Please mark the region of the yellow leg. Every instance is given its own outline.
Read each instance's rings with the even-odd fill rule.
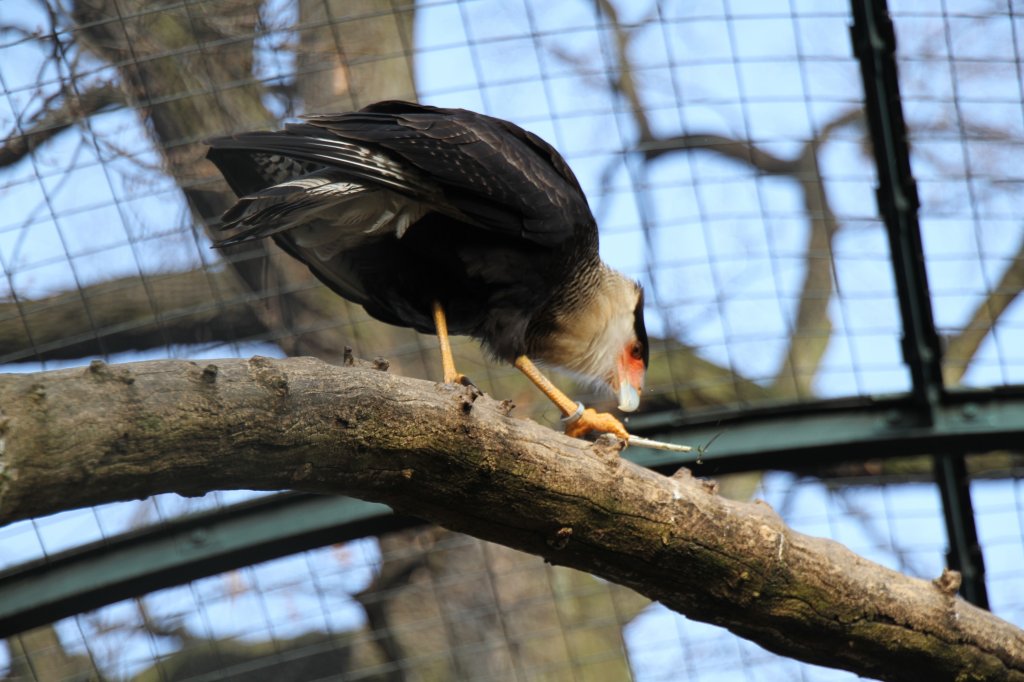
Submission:
[[[439,301],[434,301],[432,309],[436,335],[437,335],[440,348],[444,383],[465,383],[465,377],[456,371],[450,344],[445,313]]]
[[[576,413],[579,409],[579,405],[558,388],[544,375],[539,370],[529,358],[524,355],[515,359],[514,366],[522,372],[559,408],[563,415],[567,417]],[[590,431],[609,432],[628,441],[629,435],[622,423],[609,413],[598,413],[590,408],[586,408],[579,417],[567,423],[566,434],[575,437],[580,437]]]

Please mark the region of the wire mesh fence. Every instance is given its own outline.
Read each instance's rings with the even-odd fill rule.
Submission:
[[[887,238],[875,200],[876,175],[858,68],[850,46],[848,2],[574,2],[247,0],[53,0],[0,5],[0,206],[0,362],[11,372],[144,358],[312,354],[336,361],[347,344],[363,357],[385,356],[399,374],[440,378],[432,340],[379,324],[354,305],[324,300],[309,274],[268,248],[216,253],[203,226],[229,205],[225,187],[202,158],[206,136],[269,127],[303,112],[348,110],[392,96],[477,110],[517,122],[555,144],[578,175],[600,225],[603,258],[646,285],[652,353],[644,410],[691,413],[906,392],[912,384],[900,349],[901,321]],[[146,595],[9,639],[0,666],[11,679],[577,679],[849,679],[850,675],[785,661],[714,628],[677,617],[615,586],[460,536],[430,530],[324,548]],[[1005,389],[1024,382],[1024,230],[1017,215],[1021,178],[1014,162],[1024,135],[1019,16],[1012,2],[982,1],[952,7],[921,2],[891,2],[934,312],[943,339],[946,386]],[[798,530],[837,539],[867,557],[926,579],[941,572],[946,547],[941,506],[926,459],[874,461],[869,450],[860,460],[810,472],[733,477],[733,495],[764,497]],[[996,451],[969,458],[993,611],[1023,625],[1024,494],[1019,454]],[[246,498],[252,493],[225,493],[196,500],[171,496],[62,514],[0,528],[0,569],[92,541]],[[460,368],[489,394],[516,399],[521,414],[556,422],[512,371],[481,356],[474,341],[457,340]],[[602,401],[584,386],[575,391],[588,404]]]

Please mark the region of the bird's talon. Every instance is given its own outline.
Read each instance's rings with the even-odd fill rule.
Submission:
[[[591,408],[586,408],[579,417],[566,426],[565,434],[571,437],[579,438],[591,431],[611,433],[618,437],[628,441],[629,434],[620,421],[609,413],[599,413]]]
[[[475,387],[475,384],[464,374],[457,372],[453,374],[445,374],[443,378],[443,383],[448,384],[459,384],[465,387]]]

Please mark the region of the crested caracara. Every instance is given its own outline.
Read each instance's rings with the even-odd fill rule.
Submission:
[[[576,178],[558,151],[539,137],[507,121],[460,109],[446,109],[388,100],[351,113],[312,115],[277,132],[249,132],[211,140],[208,155],[240,199],[223,217],[221,246],[269,236],[338,294],[363,306],[370,315],[385,322],[439,335],[445,382],[459,381],[447,340],[448,333],[473,336],[494,356],[519,368],[571,419],[566,432],[576,436],[593,429],[629,437],[619,420],[580,406],[548,381],[530,360],[562,368],[612,389],[623,412],[637,409],[648,359],[641,286],[600,261],[596,223]]]

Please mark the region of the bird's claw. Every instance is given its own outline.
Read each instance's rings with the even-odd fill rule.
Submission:
[[[444,383],[449,384],[459,384],[465,387],[471,387],[476,388],[475,384],[464,374],[456,372],[455,374],[444,376]]]
[[[569,437],[579,438],[591,431],[606,432],[628,441],[630,436],[622,423],[610,413],[599,413],[591,408],[586,408],[579,417],[569,422],[566,426],[565,432]]]

